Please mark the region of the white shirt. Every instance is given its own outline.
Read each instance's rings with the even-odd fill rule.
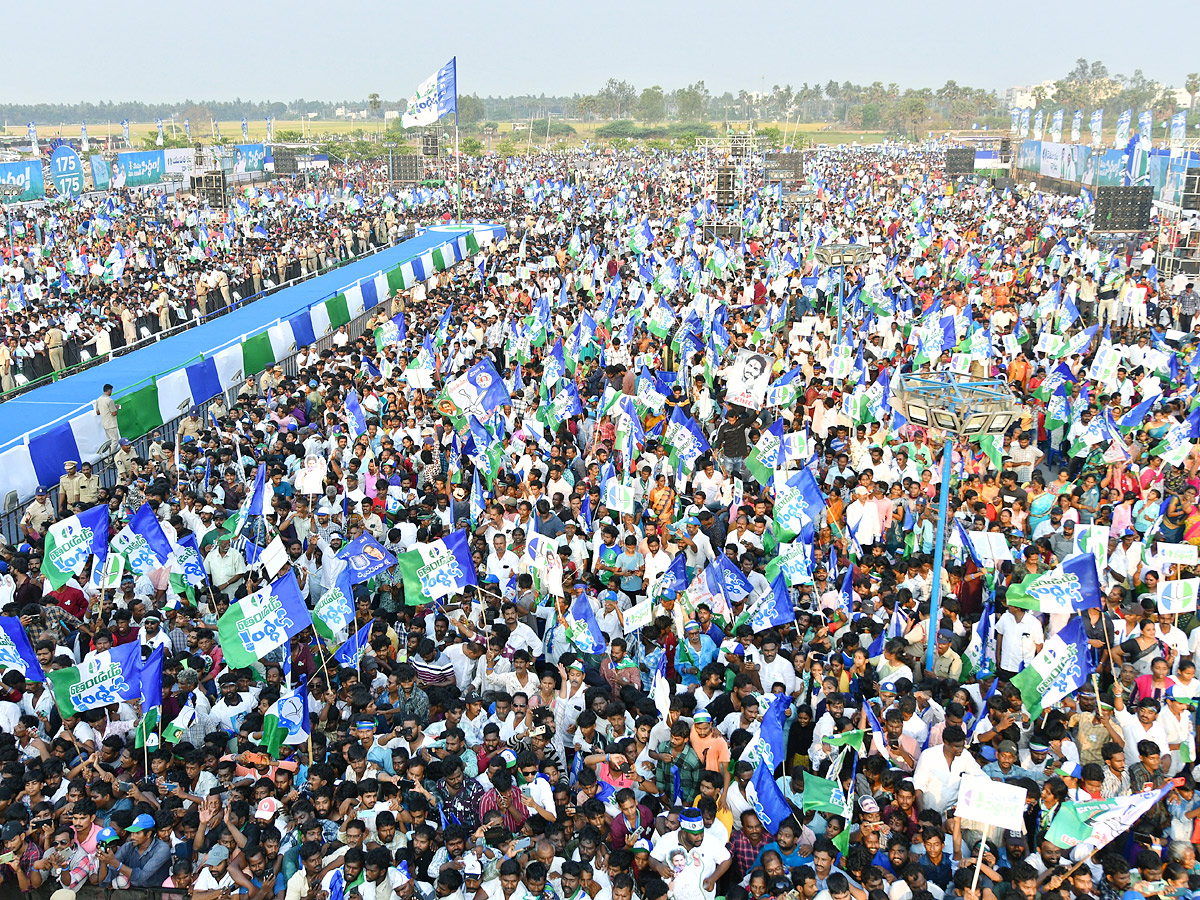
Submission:
[[[1035,658],[1038,646],[1044,643],[1044,634],[1041,624],[1028,612],[1018,621],[1011,611],[1007,611],[996,623],[995,630],[997,635],[1003,637],[1000,657],[998,661],[999,668],[1006,671],[1015,672]]]
[[[940,814],[957,802],[961,777],[965,775],[983,775],[981,768],[971,755],[965,751],[955,758],[952,764],[947,762],[944,750],[931,748],[918,757],[912,780],[917,790],[922,792],[922,809],[934,809]]]

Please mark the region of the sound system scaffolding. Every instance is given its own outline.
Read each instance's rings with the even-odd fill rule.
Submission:
[[[747,132],[729,133],[721,137],[701,139],[699,148],[704,158],[703,191],[705,199],[713,202],[703,204],[703,211],[697,224],[705,240],[711,242],[718,238],[731,244],[742,239],[742,212],[750,195],[757,186],[763,183],[767,173],[765,139],[751,131]]]
[[[1177,274],[1193,280],[1200,276],[1200,139],[1187,139],[1174,143],[1171,149],[1165,181],[1160,200],[1153,202],[1158,214],[1158,228],[1156,240],[1156,266],[1160,277],[1165,277],[1168,290],[1177,290],[1172,283]]]

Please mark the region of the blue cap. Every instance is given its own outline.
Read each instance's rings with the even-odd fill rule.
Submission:
[[[707,722],[712,723],[712,714],[706,709],[695,711],[693,718],[694,723]]]
[[[119,840],[119,835],[112,827],[105,827],[100,830],[97,835],[97,843],[107,843],[113,841]]]
[[[694,807],[687,807],[680,813],[679,820],[681,829],[691,832],[702,832],[704,828],[703,818],[699,810]]]
[[[152,830],[156,827],[154,818],[148,814],[144,813],[137,816],[126,830],[129,832],[139,832],[148,830]]]
[[[618,596],[616,591],[610,590],[604,593],[602,597],[604,601],[618,602]]]

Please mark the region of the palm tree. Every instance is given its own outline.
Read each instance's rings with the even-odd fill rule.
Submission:
[[[1189,95],[1189,109],[1195,108],[1197,94],[1200,93],[1200,73],[1193,72],[1186,75],[1185,88]]]
[[[377,113],[381,107],[381,102],[380,95],[376,92],[371,92],[368,97],[368,104],[373,113]]]

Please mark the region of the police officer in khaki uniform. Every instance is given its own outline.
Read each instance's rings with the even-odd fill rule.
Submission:
[[[65,474],[60,477],[58,500],[59,512],[60,516],[66,516],[68,509],[79,502],[79,483],[82,476],[77,471],[78,461],[69,460],[64,463]]]
[[[128,484],[137,462],[137,454],[128,439],[122,438],[119,442],[119,448],[114,457],[114,461],[117,471],[117,479],[119,484]]]
[[[65,368],[64,353],[65,334],[57,325],[53,325],[45,332],[45,338],[52,370],[57,373]]]
[[[83,461],[80,466],[81,471],[77,483],[78,499],[80,504],[87,508],[94,506],[98,502],[101,485],[100,477],[94,473],[91,462]]]

